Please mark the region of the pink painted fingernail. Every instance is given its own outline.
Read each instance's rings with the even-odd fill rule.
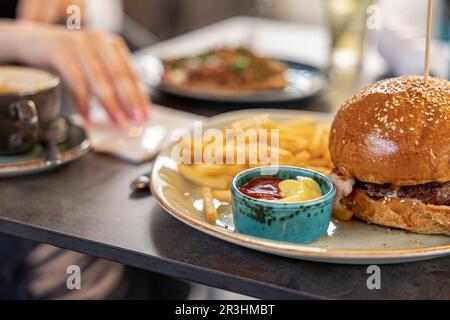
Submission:
[[[136,108],[135,108],[131,110],[131,116],[132,120],[138,123],[139,123],[143,122],[144,118],[140,110]]]
[[[122,127],[126,126],[128,123],[128,122],[124,115],[120,112],[113,112],[111,116],[113,121],[118,125]]]
[[[143,106],[142,111],[143,109],[143,114],[145,118],[145,120],[148,120],[149,118],[150,108],[150,104],[147,104]]]

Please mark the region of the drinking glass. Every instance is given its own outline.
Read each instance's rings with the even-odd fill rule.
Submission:
[[[367,8],[372,4],[373,0],[323,0],[325,12],[331,36],[330,62],[333,67],[344,68],[356,67],[361,66],[364,46],[364,38],[366,26],[367,12]]]

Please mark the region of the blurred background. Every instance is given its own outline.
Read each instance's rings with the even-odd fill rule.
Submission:
[[[334,111],[342,100],[364,85],[384,77],[423,73],[425,44],[427,0],[259,0],[126,0],[97,0],[86,2],[82,14],[87,27],[122,34],[131,50],[141,59],[145,54],[160,58],[177,57],[225,45],[245,45],[256,52],[270,57],[305,63],[326,71],[332,81],[323,98],[330,103],[321,103],[323,111]],[[450,0],[434,0],[433,31],[431,74],[443,78],[449,78]],[[2,16],[14,16],[14,9],[10,4],[8,8],[1,8],[15,1],[5,1],[0,6]],[[151,66],[138,64],[137,68],[152,74]],[[154,96],[154,101],[174,106],[174,101],[166,101]],[[228,24],[220,23],[237,17],[250,17],[254,19],[236,19]],[[221,27],[205,28],[218,23]],[[175,106],[182,108],[181,103]]]
[[[346,98],[365,85],[385,77],[413,74],[423,74],[426,26],[426,0],[281,0],[231,0],[227,1],[205,0],[132,0],[121,3],[125,14],[119,28],[131,47],[135,50],[200,29],[217,22],[239,16],[258,17],[237,33],[237,43],[243,43],[259,53],[274,57],[307,63],[326,71],[330,76],[330,85],[320,97],[311,103],[304,103],[301,108],[325,111],[335,111]],[[450,56],[449,52],[450,16],[450,0],[434,0],[431,75],[449,79]],[[208,47],[226,44],[235,40],[232,35],[210,30],[203,38],[207,38],[201,46],[195,39],[173,47],[156,45],[145,53],[164,57],[180,55],[182,51],[189,53],[204,50]],[[166,100],[155,97],[155,101],[167,104]],[[176,107],[183,108],[183,102]]]
[[[226,1],[208,0],[128,0],[123,2],[125,13],[161,39],[166,39],[236,15],[246,15],[285,20],[299,23],[323,25],[327,23],[327,16],[326,9],[327,3],[332,3],[336,6],[342,8],[346,6],[357,7],[366,1],[354,0],[333,0],[329,1],[301,0],[230,0]],[[369,1],[380,6],[383,13],[391,17],[401,17],[405,22],[415,26],[425,35],[426,16],[424,16],[426,0],[381,0],[379,1]],[[449,15],[448,8],[449,0],[435,0],[435,13],[436,23],[440,23],[439,19],[448,21]],[[445,37],[449,25],[434,29]]]
[[[365,15],[366,8],[371,4],[379,6],[381,22],[384,27],[394,24],[402,25],[417,36],[425,36],[426,24],[426,0],[376,0],[372,1],[358,0],[323,0],[319,1],[309,0],[230,0],[226,1],[208,0],[128,0],[123,2],[124,13],[129,17],[124,20],[129,23],[133,20],[162,40],[170,38],[234,16],[245,15],[290,21],[296,23],[319,25],[327,25],[330,18],[329,14],[330,8],[336,9],[337,14],[351,13],[361,11]],[[434,0],[434,37],[448,41],[450,29],[449,23],[450,13],[450,0]]]

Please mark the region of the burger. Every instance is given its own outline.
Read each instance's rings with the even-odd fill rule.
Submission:
[[[407,76],[382,80],[363,89],[346,101],[338,112],[331,127],[330,138],[330,155],[335,167],[332,178],[337,190],[335,205],[336,210],[350,210],[358,218],[373,224],[402,229],[423,234],[444,234],[450,237],[450,81],[430,77],[426,83],[422,76]]]

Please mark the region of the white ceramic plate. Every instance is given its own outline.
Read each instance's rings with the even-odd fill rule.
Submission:
[[[417,261],[450,255],[450,237],[434,235],[422,235],[371,225],[361,221],[342,222],[334,220],[330,223],[327,234],[317,241],[307,245],[301,245],[274,241],[248,236],[237,232],[234,227],[230,205],[219,207],[220,217],[215,225],[208,223],[205,218],[203,211],[203,204],[199,188],[184,179],[178,171],[176,162],[170,156],[170,147],[161,152],[156,160],[152,175],[152,193],[166,211],[179,220],[200,231],[210,235],[241,246],[268,253],[298,259],[332,263],[355,264],[385,264]],[[234,121],[267,112],[273,120],[284,120],[304,115],[312,115],[319,121],[331,121],[332,115],[328,114],[286,110],[258,110],[254,109],[228,113],[212,118],[207,123],[206,127],[222,128]]]

